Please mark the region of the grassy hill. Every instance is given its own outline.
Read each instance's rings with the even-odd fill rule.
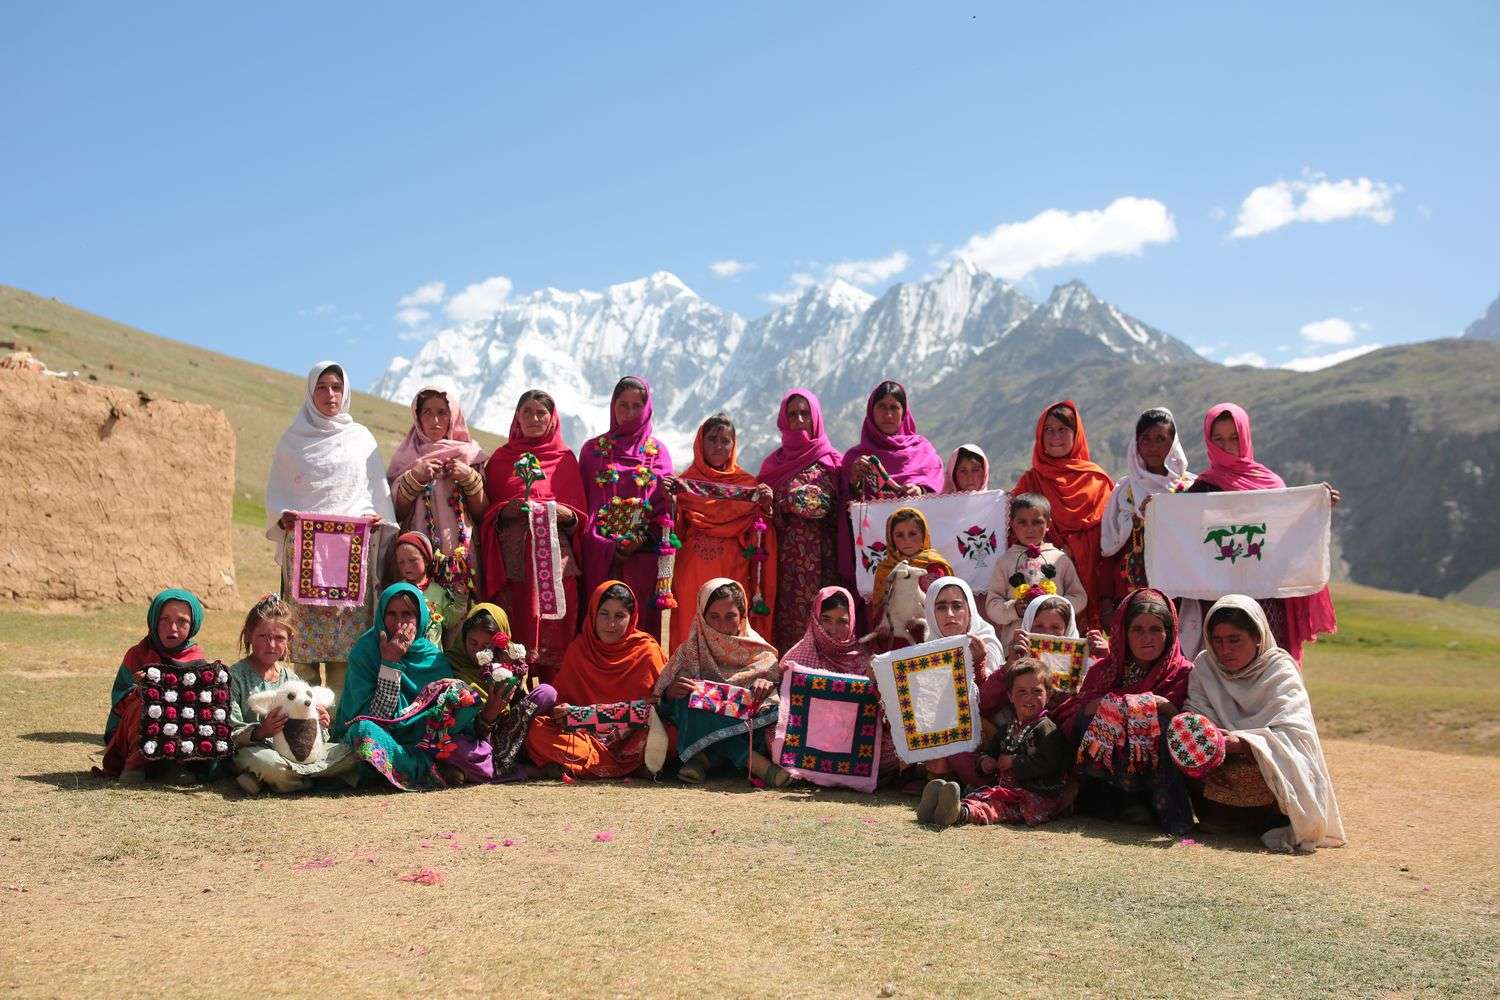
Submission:
[[[213,405],[225,411],[235,431],[236,520],[262,522],[264,489],[275,444],[304,399],[304,381],[298,376],[161,337],[13,287],[0,284],[0,339],[33,352],[53,370],[79,370],[81,377],[144,392],[151,395]],[[357,391],[350,406],[354,417],[370,429],[388,458],[410,426],[409,408]],[[489,451],[504,439],[478,431],[475,438]]]

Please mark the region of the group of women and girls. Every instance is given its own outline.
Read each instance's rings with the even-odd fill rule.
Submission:
[[[829,440],[816,394],[800,387],[785,394],[776,418],[782,441],[753,474],[739,465],[736,426],[722,413],[704,420],[681,472],[652,428],[652,390],[643,378],[623,377],[612,391],[609,429],[570,450],[552,397],[537,388],[520,396],[506,443],[488,457],[470,435],[456,395],[437,385],[416,393],[409,433],[386,465],[370,432],[352,419],[344,367],[325,361],[308,373],[306,401],[278,445],[267,490],[268,537],[283,548],[294,511],[368,518],[375,530],[368,603],[351,608],[298,605],[286,585],[251,608],[240,637],[245,656],[232,667],[233,768],[246,791],[304,789],[317,780],[384,781],[404,789],[532,778],[604,779],[667,772],[690,784],[721,772],[779,789],[793,778],[767,755],[781,673],[790,664],[871,677],[871,657],[898,644],[882,610],[891,572],[900,561],[920,569],[926,616],[906,624],[907,638],[969,636],[986,736],[978,751],[905,767],[884,739],[879,781],[918,795],[917,817],[932,824],[1039,823],[1069,811],[1160,826],[1170,834],[1249,828],[1275,849],[1304,851],[1343,843],[1342,822],[1299,667],[1304,644],[1335,626],[1329,595],[1281,600],[1174,601],[1148,584],[1144,556],[1144,510],[1161,492],[1275,489],[1284,481],[1256,459],[1248,414],[1232,402],[1210,407],[1201,424],[1208,466],[1194,476],[1170,411],[1146,409],[1127,452],[1128,473],[1117,482],[1091,460],[1082,415],[1070,400],[1047,406],[1037,421],[1031,465],[1012,489],[1010,539],[987,592],[977,596],[935,549],[922,512],[904,506],[891,515],[869,605],[855,598],[851,502],[990,488],[989,462],[980,446],[964,443],[944,460],[917,428],[904,387],[884,381],[870,394],[859,442],[842,452]],[[169,589],[150,604],[147,636],[126,654],[115,685],[104,772],[142,778],[137,687],[148,664],[192,660],[203,611],[193,594]],[[270,748],[286,717],[250,711],[248,697],[298,680],[300,672],[342,689],[332,713],[319,709],[332,746],[322,761],[297,764]],[[1093,658],[1080,689],[1064,697],[1028,647],[1032,634],[1087,637]],[[1184,770],[1163,747],[1177,717],[1200,717],[1223,737],[1211,770]],[[547,585],[561,590],[565,615],[540,616],[533,509],[550,503],[558,542]],[[689,704],[698,681],[719,681],[749,689],[755,708],[742,720]],[[1016,598],[1013,574],[1040,569],[1053,586]],[[676,550],[674,573],[663,581],[660,555]]]

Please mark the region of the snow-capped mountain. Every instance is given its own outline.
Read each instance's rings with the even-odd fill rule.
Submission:
[[[856,433],[868,390],[885,378],[898,378],[919,398],[913,404],[920,420],[920,393],[969,364],[992,364],[1007,374],[1020,366],[1053,371],[1087,355],[1113,354],[1131,363],[1202,361],[1188,346],[1104,303],[1077,281],[1058,287],[1040,307],[1007,282],[958,260],[930,279],[894,285],[878,298],[842,281],[810,287],[795,300],[749,322],[702,299],[673,274],[663,272],[594,292],[545,289],[506,302],[487,320],[449,327],[424,344],[413,359],[395,357],[371,391],[389,399],[406,402],[430,379],[443,375],[456,383],[471,424],[501,433],[507,431],[517,397],[528,388],[545,387],[557,399],[568,441],[575,446],[608,426],[608,394],[621,374],[643,374],[653,385],[656,427],[680,468],[691,460],[691,441],[698,422],[720,409],[730,413],[741,430],[742,463],[751,468],[776,442],[774,413],[785,389],[801,385],[818,392],[835,441],[847,441]]]

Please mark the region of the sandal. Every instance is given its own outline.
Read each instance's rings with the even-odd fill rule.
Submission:
[[[765,775],[764,781],[768,787],[779,789],[784,788],[791,784],[794,778],[786,769],[775,763],[769,763]]]
[[[700,754],[679,766],[678,773],[679,779],[686,783],[693,784],[701,784],[706,780],[707,772],[707,764],[702,755]]]

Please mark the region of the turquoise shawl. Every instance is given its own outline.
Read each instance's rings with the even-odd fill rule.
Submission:
[[[373,695],[382,661],[380,655],[380,634],[384,629],[385,616],[390,600],[399,595],[406,594],[415,601],[418,611],[417,637],[399,662],[385,664],[401,671],[400,696],[397,712],[404,710],[429,683],[454,676],[451,668],[440,648],[424,635],[430,623],[430,612],[421,591],[410,583],[402,582],[386,588],[379,596],[374,625],[357,640],[349,653],[347,672],[332,731],[333,738],[341,739],[354,719],[365,713]]]

